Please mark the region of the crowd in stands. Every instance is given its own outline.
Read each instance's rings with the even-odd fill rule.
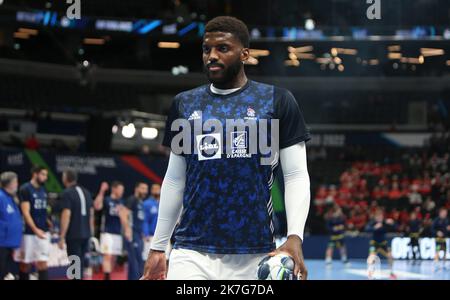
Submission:
[[[370,159],[353,161],[350,167],[341,173],[338,184],[327,185],[325,184],[318,187],[313,198],[313,218],[318,218],[325,222],[330,216],[333,208],[337,206],[341,207],[345,215],[347,232],[356,234],[364,232],[369,221],[373,218],[376,211],[381,208],[384,212],[386,218],[394,219],[395,225],[391,228],[398,233],[406,232],[411,212],[415,211],[424,228],[423,235],[429,235],[432,222],[437,215],[441,206],[450,209],[450,135],[448,131],[432,135],[425,148],[405,151],[400,156],[378,161]]]

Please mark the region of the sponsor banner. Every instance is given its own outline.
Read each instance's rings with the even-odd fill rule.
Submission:
[[[419,247],[414,249],[410,244],[410,237],[395,237],[391,243],[392,255],[394,259],[413,259],[413,251],[416,251],[416,256],[420,259],[427,260],[434,259],[436,252],[436,242],[434,238],[427,238],[427,237],[419,239]],[[446,256],[450,258],[450,239],[446,239],[447,248]],[[442,257],[444,253],[441,250],[440,257]]]
[[[322,133],[318,134],[313,134],[312,139],[308,142],[308,146],[337,147],[342,147],[350,145],[365,145],[369,146],[373,145],[380,146],[391,146],[400,148],[415,147],[423,147],[430,138],[432,134],[428,133],[344,133]]]
[[[158,158],[153,158],[145,156],[95,155],[86,155],[60,154],[49,152],[40,151],[6,150],[1,150],[0,167],[0,171],[15,171],[19,176],[19,181],[22,183],[30,179],[30,170],[33,164],[44,165],[50,169],[49,183],[46,186],[49,192],[59,192],[63,189],[61,178],[63,170],[70,168],[76,170],[79,176],[79,183],[84,186],[94,194],[98,191],[101,182],[104,181],[110,182],[116,180],[122,181],[126,188],[125,195],[131,194],[135,183],[138,181],[142,181],[150,183],[161,183],[168,163],[168,159],[164,157]]]

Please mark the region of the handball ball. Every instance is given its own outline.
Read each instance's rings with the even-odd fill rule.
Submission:
[[[278,254],[274,256],[267,256],[258,264],[257,273],[257,280],[297,280],[296,276],[294,276],[294,263],[293,259],[289,256],[285,254]]]

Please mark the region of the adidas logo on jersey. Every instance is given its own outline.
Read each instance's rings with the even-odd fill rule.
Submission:
[[[189,116],[188,120],[194,120],[201,119],[201,111],[195,111]]]

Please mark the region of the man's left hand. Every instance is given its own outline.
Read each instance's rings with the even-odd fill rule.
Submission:
[[[289,255],[293,259],[295,264],[294,269],[294,274],[297,278],[301,277],[301,280],[307,280],[307,270],[305,265],[304,260],[302,249],[302,241],[299,236],[295,235],[290,235],[285,243],[275,250],[268,255],[270,256],[274,256],[278,254],[283,253]]]

